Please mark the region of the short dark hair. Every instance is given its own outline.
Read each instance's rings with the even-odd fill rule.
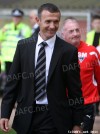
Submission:
[[[41,14],[43,10],[46,10],[52,13],[54,13],[59,12],[61,15],[59,8],[55,5],[51,3],[46,3],[42,5],[41,5],[38,10],[38,17],[41,18]]]

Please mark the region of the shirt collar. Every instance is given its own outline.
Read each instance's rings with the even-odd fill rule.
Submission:
[[[56,37],[56,33],[53,37],[45,41],[51,49],[52,48],[53,48],[55,43]],[[38,45],[44,41],[40,35],[38,33],[38,38],[37,45]]]
[[[33,27],[34,29],[35,27],[35,29],[39,27],[40,26],[36,23]]]

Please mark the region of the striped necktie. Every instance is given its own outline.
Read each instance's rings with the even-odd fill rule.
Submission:
[[[45,42],[43,42],[39,45],[41,45],[41,47],[38,54],[37,62],[35,70],[35,100],[39,100],[43,98],[45,96],[46,92],[46,57],[45,48],[47,45],[47,43]]]

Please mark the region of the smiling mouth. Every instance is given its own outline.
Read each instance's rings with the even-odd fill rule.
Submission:
[[[51,33],[55,33],[57,31],[54,30],[52,31],[49,32]]]
[[[75,37],[72,39],[79,39],[81,37]]]

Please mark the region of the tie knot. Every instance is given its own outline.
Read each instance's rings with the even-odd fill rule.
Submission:
[[[46,47],[48,44],[46,42],[42,42],[41,45],[42,47]]]

